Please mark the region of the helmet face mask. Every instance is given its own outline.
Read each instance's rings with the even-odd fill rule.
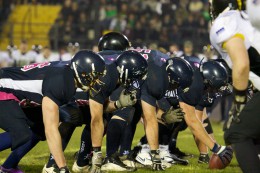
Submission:
[[[71,62],[71,68],[72,68],[74,72],[75,78],[79,87],[85,92],[92,90],[95,92],[99,92],[93,87],[96,85],[103,85],[103,84],[99,79],[100,77],[105,75],[106,73],[105,67],[105,63],[102,57],[94,52],[90,51],[83,50],[76,53]]]
[[[116,61],[117,67],[117,69],[119,73],[119,82],[121,86],[128,90],[134,90],[139,89],[146,77],[148,65],[147,62],[143,56],[139,53],[135,51],[125,51],[120,55],[118,56]]]

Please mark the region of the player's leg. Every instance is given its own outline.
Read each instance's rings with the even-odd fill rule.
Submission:
[[[29,127],[29,121],[19,105],[17,101],[12,100],[8,100],[6,101],[0,101],[0,108],[1,112],[0,117],[0,126],[3,130],[8,131],[11,138],[11,146],[12,150],[13,150],[24,144],[31,139],[32,133],[32,132]],[[2,141],[7,141],[7,144],[9,139],[6,134],[0,137],[2,137],[6,139]],[[4,149],[4,144],[3,147]]]
[[[242,111],[239,116],[240,122],[238,123],[232,122],[230,128],[225,131],[225,140],[227,144],[232,144],[233,147],[239,164],[241,168],[244,173],[260,172],[260,160],[259,160],[256,146],[253,142],[254,139],[260,139],[260,117],[259,119],[260,111],[259,103],[260,101],[260,94],[258,91],[253,97],[246,105]]]
[[[73,172],[77,173],[78,172],[86,172],[89,170],[90,166],[90,162],[92,155],[92,147],[91,134],[91,130],[90,126],[91,122],[90,110],[89,107],[85,106],[79,107],[79,108],[83,116],[83,124],[86,124],[83,130],[81,135],[80,146],[79,150],[76,154],[76,159],[74,163],[72,168]]]
[[[0,169],[1,170],[4,172],[6,171],[6,172],[10,171],[9,172],[22,173],[22,172],[18,167],[18,165],[20,161],[40,140],[40,137],[33,133],[32,138],[27,142],[23,145],[17,148],[11,152],[11,153],[2,165]],[[8,133],[7,131],[6,133]]]
[[[106,142],[107,148],[107,156],[102,167],[102,170],[109,171],[107,170],[120,171],[131,171],[135,169],[127,166],[120,160],[118,152],[121,140],[121,138],[124,134],[125,129],[129,118],[131,118],[131,116],[133,116],[135,109],[132,107],[128,107],[117,110],[113,113],[114,115],[110,121],[109,121],[107,129],[107,144]]]

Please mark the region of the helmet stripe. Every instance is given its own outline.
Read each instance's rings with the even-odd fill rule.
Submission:
[[[128,76],[128,69],[126,69],[125,76],[125,83],[126,83]]]

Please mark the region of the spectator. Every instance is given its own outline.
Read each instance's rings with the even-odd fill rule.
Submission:
[[[21,42],[18,50],[17,50],[13,52],[12,53],[12,57],[14,58],[16,66],[20,67],[21,66],[22,66],[35,62],[35,59],[37,55],[36,52],[32,51],[28,51],[28,45],[26,40],[21,40]]]
[[[54,54],[52,54],[50,47],[46,46],[45,46],[42,51],[36,58],[36,63],[39,63],[53,61],[57,61],[59,60],[57,55],[56,57]]]
[[[184,54],[182,53],[184,52],[179,49],[179,45],[175,43],[174,43],[170,45],[169,48],[170,54],[171,54],[175,57],[180,57]]]
[[[184,56],[196,56],[193,49],[193,43],[190,41],[188,40],[184,42],[184,49],[183,47],[184,52]]]

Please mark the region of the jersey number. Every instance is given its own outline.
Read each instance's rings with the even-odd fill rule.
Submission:
[[[36,68],[42,68],[46,66],[48,66],[52,63],[48,62],[43,62],[45,63],[36,63],[28,65],[23,66],[21,69],[21,70],[25,72]]]

